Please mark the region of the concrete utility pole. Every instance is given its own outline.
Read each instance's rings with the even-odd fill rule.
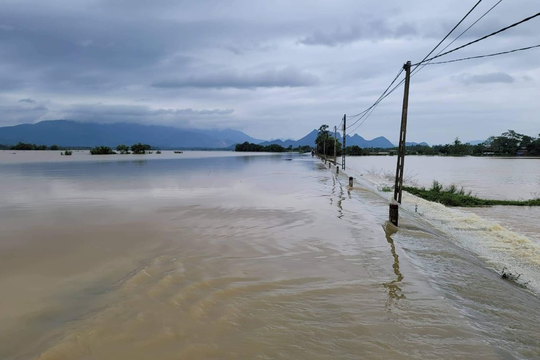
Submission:
[[[334,163],[337,167],[337,126],[335,126],[334,129],[334,159]]]
[[[343,137],[342,142],[343,140],[342,149],[342,170],[345,170],[345,158],[346,140],[346,114],[344,114],[343,121]]]
[[[398,226],[399,212],[399,208],[397,204],[401,204],[402,198],[402,193],[404,169],[404,163],[406,146],[406,137],[407,119],[410,83],[411,67],[411,62],[409,61],[403,66],[406,73],[405,78],[404,96],[402,114],[399,145],[394,192],[394,199],[395,203],[390,204],[390,220],[394,225]]]

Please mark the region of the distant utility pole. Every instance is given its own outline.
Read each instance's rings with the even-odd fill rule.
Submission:
[[[402,201],[402,193],[404,169],[404,163],[406,146],[406,137],[407,119],[408,109],[409,93],[411,69],[411,62],[409,61],[403,66],[406,73],[405,78],[404,96],[402,114],[399,145],[394,192],[394,200],[400,205]],[[398,205],[394,203],[395,204],[390,204],[390,220],[394,225],[398,225],[399,214]]]
[[[337,126],[335,126],[334,129],[334,159],[334,163],[337,167]]]
[[[346,139],[346,114],[344,114],[343,121],[343,137],[342,142],[343,140],[342,149],[342,170],[345,170],[345,157]]]

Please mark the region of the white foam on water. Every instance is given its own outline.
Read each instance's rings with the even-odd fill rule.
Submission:
[[[522,274],[519,280],[521,284],[527,283],[526,288],[540,295],[540,244],[525,236],[517,233],[506,228],[495,221],[479,216],[462,208],[451,208],[438,203],[427,201],[404,191],[401,209],[417,219],[442,232],[452,241],[459,246],[480,256],[491,268],[500,273],[505,266],[512,274]],[[393,194],[380,191],[383,186],[394,186],[388,180],[375,175],[363,175],[360,181],[361,185],[391,200]],[[510,206],[507,211],[512,211]]]

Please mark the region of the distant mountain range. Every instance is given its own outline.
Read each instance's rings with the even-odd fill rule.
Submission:
[[[155,147],[164,148],[227,148],[246,141],[259,144],[262,140],[253,138],[240,131],[228,129],[222,130],[213,130],[183,129],[165,126],[145,125],[130,123],[101,124],[95,123],[84,123],[67,120],[49,120],[33,124],[24,124],[7,127],[0,127],[0,144],[7,145],[12,145],[19,142],[32,143],[49,146],[54,145],[69,147],[70,146],[86,146],[91,147],[100,145],[114,147],[120,144],[130,145],[139,142],[149,144]]]
[[[362,148],[391,148],[396,146],[384,137],[378,137],[371,140],[367,140],[357,134],[352,136],[346,135],[346,145],[351,146],[356,145]],[[314,130],[302,138],[296,141],[292,140],[283,141],[279,140],[267,141],[260,144],[265,145],[276,144],[287,147],[291,145],[294,147],[303,146],[305,145],[314,146],[318,133],[318,130]],[[342,142],[342,137],[338,132],[337,136],[338,140]]]
[[[145,143],[157,148],[168,149],[210,148],[208,149],[228,148],[233,149],[237,143],[249,142],[264,145],[277,144],[284,147],[313,146],[319,131],[315,130],[298,140],[277,140],[267,141],[254,138],[240,131],[228,129],[220,130],[184,129],[174,127],[128,123],[101,124],[97,123],[80,122],[69,120],[48,120],[33,124],[24,124],[6,127],[0,127],[0,145],[13,145],[19,142],[32,143],[49,146],[56,145],[63,147],[85,147],[104,146],[115,147],[120,144],[130,145],[138,142]],[[346,138],[346,146],[356,145],[362,148],[391,148],[396,146],[383,136],[368,140],[356,134]],[[337,133],[338,140],[342,141],[341,135]],[[410,142],[406,144],[409,146],[418,144]],[[418,145],[427,145],[425,142]]]

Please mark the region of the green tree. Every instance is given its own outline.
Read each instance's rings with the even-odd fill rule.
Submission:
[[[302,153],[310,152],[312,151],[312,147],[308,145],[302,145],[304,146],[300,146],[294,149],[292,150],[297,152]]]
[[[241,144],[236,144],[235,149],[236,152],[285,152],[288,150],[287,149],[277,144],[272,144],[265,146],[258,144],[251,143],[247,142],[245,142]]]
[[[539,133],[538,138],[535,139],[533,138],[530,143],[526,146],[527,150],[528,151],[530,155],[539,156],[540,156],[540,135]]]
[[[115,154],[115,153],[110,147],[104,146],[99,146],[95,147],[90,150],[90,154],[95,155],[106,155]]]
[[[59,149],[57,145],[52,145],[50,148],[50,150],[58,150]]]
[[[346,147],[346,155],[355,156],[359,156],[363,155],[363,153],[362,149],[358,146],[357,145],[353,145],[353,146]]]
[[[11,147],[11,150],[36,150],[36,145],[34,144],[28,143],[24,143],[20,142],[15,145]]]
[[[138,143],[131,146],[131,150],[133,154],[145,154],[146,152],[147,151],[151,149],[151,146],[147,144],[144,144]]]
[[[328,125],[325,124],[320,126],[317,137],[315,141],[318,149],[318,153],[325,153],[326,156],[334,155],[334,137],[330,135],[328,129]],[[338,139],[336,146],[337,150],[337,156],[341,155],[341,143]]]
[[[123,145],[118,145],[116,148],[117,151],[121,153],[119,154],[128,154],[129,152],[129,147],[127,145],[121,144]]]

